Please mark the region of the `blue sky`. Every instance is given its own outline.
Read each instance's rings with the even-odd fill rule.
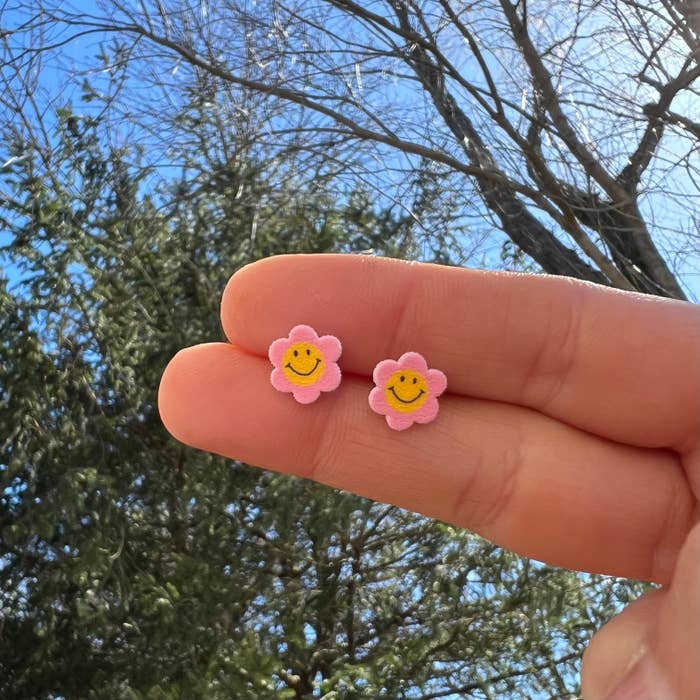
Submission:
[[[61,49],[60,63],[55,60],[46,62],[38,83],[50,95],[59,95],[53,106],[72,102],[77,113],[86,114],[100,110],[99,102],[87,104],[80,101],[82,73],[90,65],[95,65],[94,58],[100,41],[107,38],[97,34],[91,34],[67,43]],[[405,205],[400,194],[402,175],[393,168],[403,168],[416,160],[382,146],[376,149],[378,159],[376,172],[367,171],[367,180],[375,189],[378,201],[393,202]],[[506,238],[499,230],[492,228],[484,221],[479,228],[470,223],[471,237],[464,239],[465,248],[477,251],[468,258],[468,264],[489,269],[501,268],[500,250]],[[641,205],[651,228],[674,228],[687,205],[681,197],[663,197],[651,195],[642,199]],[[390,81],[386,86],[385,97],[394,110],[424,109],[422,105],[403,81]],[[691,251],[679,265],[679,276],[692,298],[697,300],[698,258],[697,251]],[[676,251],[693,244],[691,240],[668,234],[660,244],[671,246],[669,261],[675,263]],[[453,53],[452,58],[468,77],[476,74],[473,59],[467,59],[468,52]],[[688,180],[683,180],[682,169],[676,169],[673,180],[667,183],[670,190],[693,191]],[[97,89],[107,85],[106,74],[93,69],[89,74],[89,79]],[[22,20],[22,16],[10,9],[3,11],[3,26],[10,26]],[[4,259],[0,258],[0,265],[5,275],[15,281],[19,272]],[[161,159],[154,174],[169,177],[180,171],[164,164]],[[349,78],[360,91],[363,81],[362,70],[358,66]],[[672,157],[681,144],[669,138],[665,143],[666,156]],[[489,67],[496,74],[504,69],[492,55],[485,54]],[[119,139],[129,140],[129,128],[124,122],[124,127],[117,126],[114,135]],[[531,209],[532,213],[546,225],[552,225],[537,209]],[[173,81],[178,70],[183,70],[174,59],[170,71]],[[75,9],[88,8],[94,11],[92,3],[73,3]],[[427,124],[435,116],[429,107],[423,114]],[[469,197],[474,188],[465,180],[464,194]],[[131,89],[143,89],[137,80],[131,79]],[[0,244],[8,241],[8,234],[0,230]],[[50,109],[46,117],[51,122]],[[377,180],[378,172],[383,176]],[[570,240],[567,245],[574,245]]]

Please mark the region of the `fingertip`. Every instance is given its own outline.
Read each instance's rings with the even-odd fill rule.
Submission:
[[[661,591],[652,591],[635,601],[594,635],[584,653],[582,662],[581,675],[582,696],[587,700],[601,700],[609,695],[619,683],[623,676],[636,664],[647,648],[650,636],[663,596]]]
[[[235,271],[228,280],[223,292],[220,307],[220,320],[225,335],[228,340],[232,340],[239,316],[237,312],[242,303],[248,302],[255,298],[251,293],[255,286],[248,283],[250,276],[253,275],[267,264],[271,258],[266,258],[248,264]]]
[[[167,431],[176,439],[191,446],[199,447],[203,441],[203,432],[202,427],[207,425],[207,417],[216,409],[211,400],[212,373],[216,372],[216,366],[235,362],[236,355],[230,345],[223,343],[209,343],[181,349],[169,362],[162,375],[158,392],[158,408],[161,419]]]
[[[329,334],[348,341],[348,348],[343,350],[345,361],[354,364],[377,344],[384,352],[387,343],[383,334],[374,334],[374,328],[392,327],[405,305],[406,289],[410,287],[406,262],[370,256],[341,254],[296,254],[269,257],[241,268],[229,280],[223,292],[220,314],[222,328],[228,340],[251,354],[261,355],[274,338],[287,334],[292,327],[307,323],[321,336]],[[377,291],[384,289],[383,300],[369,324],[363,319],[362,344],[357,331],[359,290],[369,288]]]
[[[162,374],[159,386],[157,400],[159,413],[163,424],[167,431],[177,440],[187,443],[187,422],[184,418],[186,398],[191,394],[189,386],[194,365],[192,361],[194,348],[189,347],[181,350],[170,360]]]
[[[248,264],[235,271],[226,284],[222,297],[220,311],[220,319],[226,338],[235,344],[243,335],[252,346],[255,334],[246,322],[251,318],[262,319],[274,312],[276,304],[287,308],[291,305],[289,299],[282,297],[275,299],[276,282],[281,275],[289,274],[290,269],[289,264],[293,261],[294,278],[303,280],[310,261],[316,261],[320,258],[339,257],[328,255],[283,254],[264,258]]]
[[[158,407],[164,426],[173,437],[189,446],[235,459],[284,471],[289,463],[305,463],[309,451],[313,452],[315,442],[325,415],[324,409],[310,407],[300,411],[297,402],[287,393],[280,395],[271,384],[270,364],[268,360],[253,356],[228,343],[209,343],[188,348],[177,353],[163,372],[158,394]]]
[[[158,390],[157,399],[158,409],[162,423],[168,432],[177,439],[179,439],[177,428],[178,423],[176,414],[177,410],[177,402],[175,399],[177,392],[177,387],[183,364],[183,358],[190,348],[186,348],[177,352],[175,356],[169,361],[162,374]]]

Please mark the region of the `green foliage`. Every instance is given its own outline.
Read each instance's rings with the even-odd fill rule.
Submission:
[[[0,557],[1,593],[0,695],[7,699],[128,699],[405,698],[412,697],[518,697],[540,691],[560,696],[576,692],[576,662],[591,631],[637,588],[595,577],[583,578],[528,562],[444,524],[297,479],[268,473],[180,446],[165,433],[156,412],[156,390],[166,362],[184,345],[222,339],[218,318],[219,297],[230,273],[249,261],[279,252],[372,251],[409,257],[424,249],[407,217],[375,210],[363,192],[338,201],[298,187],[292,178],[270,185],[267,164],[251,158],[214,162],[210,155],[197,161],[208,177],[164,182],[159,199],[143,182],[148,173],[135,149],[110,147],[100,120],[79,121],[68,107],[57,113],[57,134],[48,169],[33,144],[17,132],[7,143],[8,155],[22,155],[2,172],[3,184],[14,193],[2,212],[12,238],[4,248],[5,260],[19,267],[22,281],[0,283]],[[450,261],[449,244],[433,241],[439,262]]]

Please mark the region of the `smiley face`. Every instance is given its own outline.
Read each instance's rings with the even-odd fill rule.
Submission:
[[[401,413],[410,413],[419,409],[425,402],[428,396],[428,385],[423,374],[415,370],[406,368],[395,371],[387,380],[384,390],[384,397],[388,405],[393,409]]]
[[[322,353],[314,344],[307,342],[300,342],[290,346],[283,355],[282,364],[282,369],[286,378],[293,384],[300,386],[310,386],[316,383],[324,373],[325,367],[324,357]]]

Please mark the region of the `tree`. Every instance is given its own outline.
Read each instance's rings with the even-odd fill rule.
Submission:
[[[366,6],[347,0],[321,0],[290,5],[273,0],[260,3],[142,3],[136,8],[117,0],[105,3],[96,15],[85,15],[45,2],[32,21],[67,36],[96,31],[116,37],[132,60],[157,61],[160,68],[188,68],[212,83],[222,84],[270,108],[263,133],[256,131],[258,142],[302,149],[312,159],[335,163],[356,178],[368,176],[375,188],[400,200],[405,182],[423,158],[438,169],[443,192],[456,192],[466,215],[484,220],[489,228],[497,227],[542,270],[650,293],[685,298],[678,254],[690,235],[697,246],[697,218],[687,204],[697,188],[697,165],[692,159],[700,129],[692,109],[700,75],[698,22],[688,3],[663,0],[646,7],[627,0],[607,4],[576,2],[568,14],[547,2],[450,3],[440,0],[419,3],[391,0]],[[369,159],[379,159],[384,168],[377,174]]]
[[[220,338],[218,298],[228,276],[246,262],[278,252],[342,250],[463,263],[470,251],[459,199],[445,188],[454,178],[430,152],[419,152],[401,206],[376,198],[365,152],[334,134],[329,142],[304,142],[298,133],[283,139],[284,102],[272,102],[194,64],[182,65],[171,84],[164,66],[148,84],[149,62],[129,42],[106,40],[89,76],[78,75],[79,100],[70,100],[71,82],[59,96],[35,77],[51,67],[51,35],[62,28],[39,14],[33,27],[46,33],[27,44],[45,52],[19,50],[20,31],[8,37],[2,120],[2,206],[4,279],[0,291],[0,553],[2,620],[0,654],[0,694],[7,698],[395,698],[576,696],[578,660],[589,634],[644,586],[560,571],[513,556],[470,534],[389,506],[186,449],[166,436],[157,416],[155,394],[162,368],[179,347]],[[197,13],[172,14],[158,4],[160,22],[188,21],[195,37]],[[249,47],[256,66],[263,28],[251,19]],[[155,96],[149,104],[138,101],[145,84]],[[349,173],[368,177],[363,187]]]

